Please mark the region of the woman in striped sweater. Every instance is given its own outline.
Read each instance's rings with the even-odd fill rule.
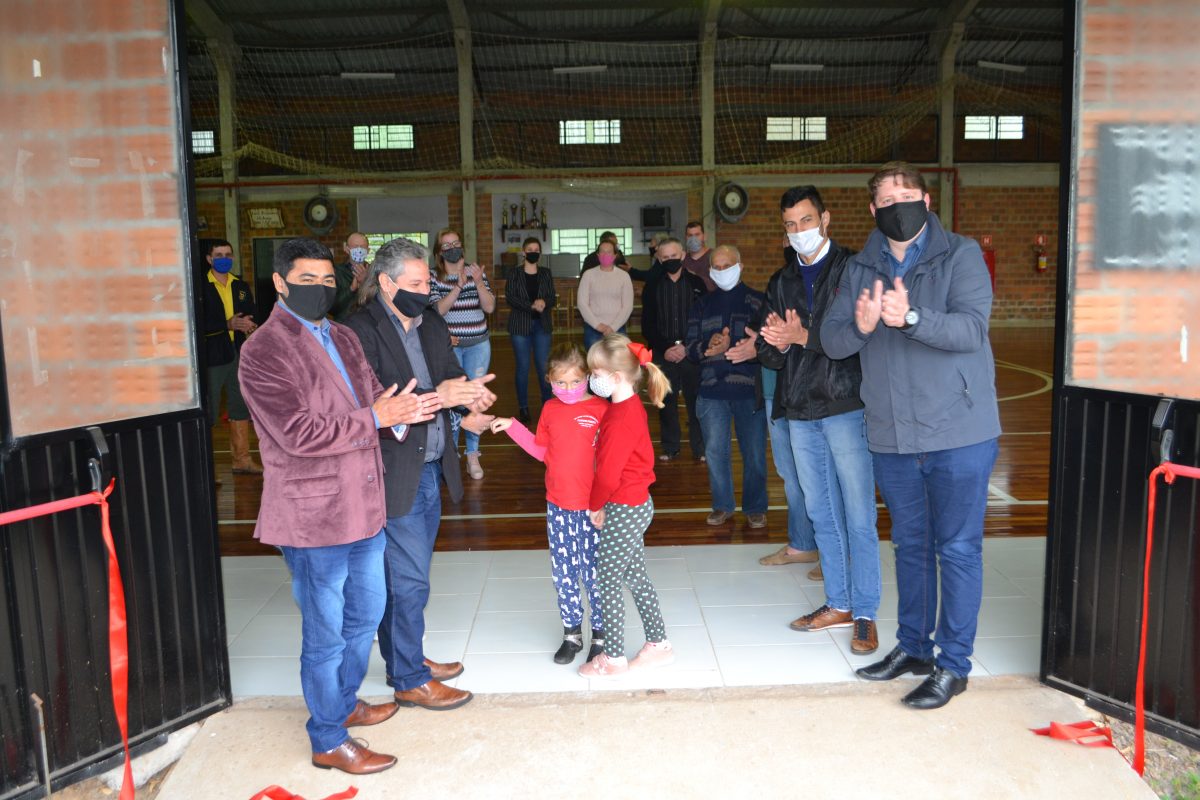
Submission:
[[[496,300],[482,267],[477,264],[466,264],[461,235],[452,229],[442,229],[437,236],[435,249],[437,270],[431,281],[431,301],[445,319],[451,335],[454,352],[469,380],[487,375],[490,362],[491,348],[487,314],[494,312]],[[466,431],[466,456],[468,475],[474,479],[481,479],[484,474],[480,464],[479,435]],[[457,447],[457,425],[455,439]]]

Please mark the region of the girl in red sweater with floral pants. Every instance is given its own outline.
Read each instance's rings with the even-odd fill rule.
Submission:
[[[612,404],[602,420],[597,440],[595,472],[588,507],[593,526],[601,532],[597,562],[605,635],[604,652],[580,668],[579,675],[590,678],[613,678],[634,669],[655,667],[672,663],[675,655],[667,638],[656,592],[648,575],[643,537],[652,519],[654,510],[648,487],[656,480],[653,467],[655,458],[645,410],[637,394],[643,371],[647,374],[648,396],[660,409],[671,384],[651,359],[651,351],[619,334],[609,334],[589,348],[590,387],[594,395],[611,398]],[[631,663],[627,660],[624,647],[624,606],[622,584],[629,586],[645,631],[646,643]]]

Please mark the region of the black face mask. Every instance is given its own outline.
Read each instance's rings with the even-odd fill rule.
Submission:
[[[926,224],[929,214],[924,199],[905,202],[896,202],[891,205],[877,208],[875,215],[876,226],[888,239],[898,242],[906,242],[914,238]]]
[[[285,281],[288,288],[288,295],[284,299],[287,307],[301,317],[311,321],[318,322],[323,319],[333,306],[336,298],[336,287],[326,286],[322,284],[296,284]]]
[[[528,263],[535,264],[539,261],[541,254],[540,252],[525,252],[525,258]]]
[[[668,260],[664,260],[659,262],[665,271],[670,274],[675,274],[682,268],[683,264],[682,259],[670,259]]]
[[[412,319],[419,317],[429,305],[430,295],[398,289],[392,297],[392,302],[398,312],[406,317]]]
[[[445,263],[457,263],[463,260],[464,256],[464,252],[463,248],[451,248],[442,252],[442,256]]]

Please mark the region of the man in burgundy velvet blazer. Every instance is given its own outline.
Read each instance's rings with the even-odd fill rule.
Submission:
[[[395,757],[372,752],[348,737],[347,727],[380,723],[396,712],[396,703],[369,706],[356,698],[386,599],[383,567],[385,506],[379,436],[405,437],[407,426],[427,422],[442,404],[436,394],[415,395],[411,384],[398,394],[395,386],[384,389],[367,363],[357,338],[350,331],[325,319],[336,292],[332,257],[327,247],[310,239],[292,239],[275,253],[273,281],[280,298],[268,320],[244,344],[239,372],[243,394],[257,427],[264,470],[263,494],[254,537],[280,548],[292,574],[292,591],[302,615],[301,684],[310,715],[307,725],[315,766],[360,774],[382,771],[395,764]]]

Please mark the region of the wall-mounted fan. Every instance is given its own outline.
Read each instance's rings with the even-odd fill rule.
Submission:
[[[304,211],[304,221],[307,227],[316,235],[323,235],[331,231],[338,219],[336,204],[328,197],[320,195],[311,199],[307,204]]]
[[[741,220],[748,210],[748,194],[744,188],[732,182],[727,182],[718,187],[714,196],[714,205],[716,213],[726,222],[735,223]]]

